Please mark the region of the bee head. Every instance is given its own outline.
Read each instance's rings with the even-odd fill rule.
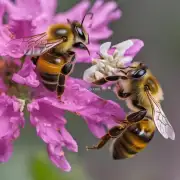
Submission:
[[[131,65],[133,66],[127,67],[131,69],[127,72],[127,76],[130,78],[135,79],[139,79],[146,75],[147,71],[147,67],[142,63],[138,63],[136,62]]]
[[[70,25],[71,25],[73,33],[74,33],[75,38],[75,42],[73,46],[76,48],[78,48],[82,49],[87,50],[89,54],[90,54],[90,53],[86,45],[89,44],[89,35],[86,31],[83,25],[83,23],[85,19],[85,18],[88,14],[92,15],[91,17],[94,15],[90,13],[89,13],[85,15],[81,23],[80,23],[77,21],[72,21],[72,22],[69,20],[67,20]]]

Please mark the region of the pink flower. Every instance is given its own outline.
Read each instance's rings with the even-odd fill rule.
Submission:
[[[1,115],[0,121],[0,125],[1,129],[0,134],[0,163],[8,161],[12,153],[12,145],[13,141],[17,139],[20,133],[20,127],[24,127],[24,121],[23,112],[21,112],[22,105],[19,101],[19,100],[14,97],[12,98],[4,94],[1,94],[0,97],[0,117]]]
[[[49,156],[52,162],[59,168],[63,170],[68,172],[69,171],[71,170],[71,166],[70,165],[66,159],[64,155],[64,153],[61,146],[57,146],[53,144],[48,144],[47,149]]]
[[[30,120],[31,122],[36,128],[37,133],[47,145],[48,149],[49,156],[52,162],[58,167],[64,170],[65,171],[70,171],[71,168],[68,162],[65,158],[64,153],[62,148],[65,147],[69,150],[72,151],[76,152],[78,151],[78,147],[76,142],[72,137],[67,131],[65,128],[66,121],[63,116],[64,116],[64,112],[58,102],[51,100],[47,98],[41,98],[43,99],[38,99],[34,101],[28,105],[28,110],[30,113]]]
[[[84,118],[85,119],[87,123],[89,128],[94,135],[99,138],[103,136],[105,133],[105,125],[108,129],[109,128],[113,126],[117,123],[119,123],[125,118],[125,114],[123,110],[121,109],[120,109],[119,105],[109,100],[105,100],[99,97],[93,93],[82,87],[80,84],[76,83],[77,80],[72,78],[71,79],[69,78],[67,82],[67,88],[62,98],[63,103],[64,101],[64,106],[70,106],[66,108],[70,110],[70,111],[74,111]]]
[[[78,146],[76,142],[67,130],[65,126],[67,122],[64,117],[65,110],[78,114],[86,121],[91,132],[97,137],[101,137],[106,133],[104,127],[110,128],[117,123],[119,123],[125,118],[125,114],[119,105],[111,101],[104,100],[91,92],[87,90],[88,84],[80,80],[68,77],[66,84],[66,88],[62,98],[63,103],[58,101],[55,93],[52,93],[44,89],[37,76],[34,76],[34,72],[32,66],[29,64],[29,70],[26,66],[29,62],[28,58],[19,72],[13,75],[13,79],[17,84],[18,88],[20,85],[18,96],[21,100],[16,100],[16,97],[12,98],[4,94],[0,98],[0,107],[2,112],[8,112],[5,114],[1,114],[2,124],[0,124],[2,128],[0,135],[0,146],[2,143],[2,152],[0,148],[0,158],[6,160],[7,160],[12,152],[12,146],[11,141],[17,138],[19,134],[19,127],[24,125],[22,109],[26,108],[25,101],[28,100],[27,109],[30,114],[30,123],[36,128],[37,134],[47,145],[49,157],[54,164],[65,171],[70,171],[71,167],[65,157],[63,149],[66,148],[71,151],[76,152],[78,151]],[[34,82],[39,82],[40,85],[36,87]],[[24,89],[20,84],[28,86]],[[11,103],[7,107],[3,105],[8,103]],[[13,123],[11,128],[9,122]],[[1,100],[3,97],[2,106],[1,104]],[[7,93],[10,91],[7,87]],[[14,112],[12,109],[13,106]],[[7,114],[7,118],[5,118]]]
[[[30,121],[32,126],[36,128],[37,135],[43,140],[46,145],[50,160],[59,168],[65,171],[70,171],[71,169],[70,165],[66,159],[64,153],[64,148],[67,148],[69,151],[78,152],[78,146],[76,142],[66,129],[66,125],[67,121],[64,117],[64,112],[69,111],[78,114],[86,121],[90,130],[96,137],[100,137],[104,135],[105,131],[104,127],[109,128],[116,124],[121,122],[125,118],[125,114],[119,105],[109,100],[104,100],[86,89],[91,85],[83,81],[68,77],[65,86],[65,91],[62,97],[63,103],[57,100],[55,92],[49,92],[44,88],[38,75],[35,70],[35,67],[32,63],[29,58],[21,59],[10,59],[7,62],[4,57],[4,64],[11,63],[22,62],[15,69],[15,73],[11,71],[8,66],[5,68],[5,76],[3,76],[2,83],[6,82],[6,95],[2,94],[0,97],[0,105],[2,113],[1,115],[2,125],[0,124],[2,128],[0,132],[0,158],[7,162],[12,152],[12,140],[16,139],[19,135],[19,128],[24,125],[23,112],[26,108],[30,115]],[[55,8],[55,0],[48,1],[42,0],[30,0],[28,1],[18,0],[16,5],[7,0],[2,5],[0,2],[0,14],[1,12],[1,8],[9,13],[9,25],[13,27],[13,32],[16,37],[22,37],[27,36],[45,31],[47,27],[52,23],[59,22],[64,22],[64,18],[68,18],[82,20],[90,5],[89,1],[83,1],[70,11],[54,16]],[[103,1],[97,0],[92,9],[94,16],[98,15],[99,21],[95,18],[91,31],[89,28],[90,39],[92,37],[91,51],[96,51],[99,46],[97,41],[110,36],[111,32],[107,27],[107,24],[111,21],[117,19],[120,15],[120,11],[116,10],[117,6],[115,2],[103,3]],[[12,51],[12,47],[6,46],[2,46],[3,52],[8,52],[8,55],[14,58],[18,58],[22,54],[24,46],[22,49],[16,47],[18,51]],[[0,40],[1,38],[5,45],[9,38],[8,30],[6,33],[1,33],[4,28],[4,25],[0,24]],[[77,51],[79,55],[79,61],[89,62],[88,61],[86,54],[83,55]],[[99,33],[97,29],[102,30],[104,34]],[[6,74],[10,74],[12,74],[10,79]],[[86,26],[89,22],[84,22]],[[1,105],[1,99],[4,100]],[[17,91],[16,96],[15,95],[15,90]],[[17,44],[12,44],[13,46]],[[4,92],[2,87],[2,92]]]
[[[69,78],[67,82],[67,87],[65,92],[62,98],[63,103],[58,102],[56,98],[46,94],[46,97],[38,98],[32,101],[28,106],[28,110],[30,113],[30,120],[32,124],[36,127],[37,133],[47,145],[50,158],[56,166],[61,168],[66,171],[70,171],[70,166],[64,156],[63,147],[65,147],[71,151],[77,152],[78,147],[75,141],[65,128],[66,121],[63,116],[64,116],[64,110],[67,110],[71,112],[77,113],[84,118],[88,125],[91,131],[95,136],[100,137],[106,133],[104,127],[105,126],[109,128],[115,125],[117,121],[119,123],[125,118],[125,114],[119,105],[111,101],[107,101],[100,98],[86,89],[77,84],[75,79]],[[57,154],[57,149],[59,151]]]
[[[15,82],[20,84],[29,86],[34,87],[38,87],[39,85],[39,81],[37,80],[37,76],[35,72],[34,73],[35,66],[29,58],[28,58],[23,65],[22,69],[17,73],[13,74],[12,80],[15,81]]]
[[[88,0],[82,1],[74,7],[66,12],[55,14],[56,4],[57,4],[56,0],[52,0],[47,2],[47,0],[39,0],[41,1],[36,0],[26,1],[20,0],[16,2],[16,5],[7,0],[8,1],[4,1],[4,5],[6,8],[6,10],[9,14],[9,24],[11,27],[11,31],[15,34],[16,38],[28,36],[41,33],[46,31],[48,26],[55,23],[66,23],[68,19],[73,20],[77,20],[81,22],[83,18],[87,12],[91,12],[94,14],[91,28],[88,28],[90,23],[88,18],[85,19],[84,25],[88,33],[89,33],[90,43],[88,47],[92,55],[95,54],[99,47],[99,41],[109,38],[113,32],[109,29],[108,24],[115,20],[119,19],[121,15],[121,11],[118,8],[116,2],[112,1],[106,3],[102,0],[97,0],[89,11],[88,10],[91,4]],[[90,62],[91,60],[89,56],[85,51],[77,50],[77,62]],[[9,52],[13,57],[21,56],[21,53],[18,52],[20,48],[17,48],[17,53],[13,53]],[[8,53],[7,49],[6,52]]]
[[[13,149],[12,142],[8,141],[10,140],[8,139],[1,138],[0,141],[0,163],[7,162],[10,158],[13,152]]]

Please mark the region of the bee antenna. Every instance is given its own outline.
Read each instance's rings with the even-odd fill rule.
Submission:
[[[93,18],[93,14],[94,13],[90,12],[86,14],[85,14],[82,20],[81,25],[82,26],[87,15],[91,15],[91,19],[90,17],[91,20]]]

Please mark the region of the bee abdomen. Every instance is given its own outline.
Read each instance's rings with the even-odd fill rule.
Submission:
[[[55,91],[57,86],[58,76],[58,74],[54,74],[44,73],[40,73],[40,74],[42,81],[43,85],[49,90],[51,91]]]
[[[139,146],[139,142],[137,143],[132,141],[131,137],[128,136],[130,135],[124,135],[128,132],[124,132],[126,133],[121,137],[120,137],[114,142],[113,155],[113,159],[117,160],[120,159],[124,159],[133,157],[135,155],[143,149],[145,148],[146,144],[146,143],[141,142],[141,146]]]
[[[116,139],[114,143],[113,148],[112,156],[114,160],[123,159],[129,158],[134,156],[135,153],[136,155],[136,152],[132,151],[129,149],[128,149],[126,145],[122,143],[122,138],[118,138],[120,139]]]
[[[140,126],[140,122],[136,124],[131,126],[118,138],[114,140],[113,146],[113,150],[112,155],[114,160],[129,158],[133,157],[133,156],[144,149],[152,138],[153,138],[154,132],[154,131],[153,127],[151,132],[151,127],[149,127],[149,131],[147,133],[144,128],[145,127]],[[146,121],[145,119],[144,121]],[[149,123],[149,120],[148,121]]]

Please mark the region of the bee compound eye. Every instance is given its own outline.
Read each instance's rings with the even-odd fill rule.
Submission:
[[[140,69],[132,73],[132,77],[135,78],[139,78],[145,75],[146,74],[146,70],[144,69]]]
[[[81,27],[76,26],[75,29],[79,37],[84,41],[85,41],[85,36],[83,31]]]
[[[71,59],[71,62],[75,61],[75,55],[73,55]]]

